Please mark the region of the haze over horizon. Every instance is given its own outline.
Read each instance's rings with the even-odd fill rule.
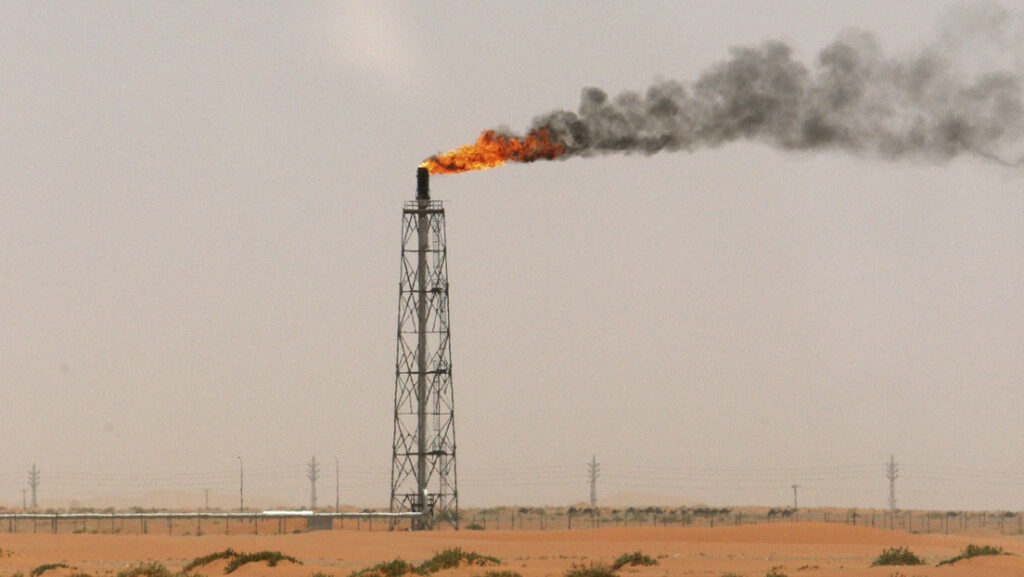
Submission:
[[[940,46],[944,74],[971,79],[995,72],[1024,75],[1024,13],[1017,2],[791,1],[777,2],[588,3],[400,2],[284,3],[0,3],[0,397],[6,441],[0,448],[0,507],[19,507],[32,464],[41,470],[40,507],[165,492],[235,499],[242,458],[247,500],[269,506],[307,502],[306,464],[314,454],[321,464],[320,503],[333,503],[337,456],[343,505],[385,506],[389,490],[401,208],[415,193],[415,168],[425,157],[472,141],[485,129],[523,130],[551,111],[576,111],[590,86],[614,96],[670,81],[689,83],[730,58],[730,49],[784,42],[795,60],[813,69],[823,48],[854,31],[869,31],[884,55],[900,59]],[[758,131],[670,153],[598,155],[431,177],[432,196],[446,203],[460,505],[566,505],[587,500],[586,461],[601,461],[600,498],[634,494],[681,504],[786,506],[799,482],[801,506],[887,507],[886,461],[894,454],[901,470],[897,493],[901,508],[1021,510],[1024,478],[1020,400],[1024,381],[1024,169],[1002,166],[971,151],[890,158],[874,149],[788,147]],[[1009,157],[1024,153],[1008,122]]]

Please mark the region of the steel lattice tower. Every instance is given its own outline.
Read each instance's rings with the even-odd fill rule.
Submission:
[[[403,209],[401,267],[399,292],[392,472],[390,512],[425,512],[429,515],[413,522],[413,529],[428,529],[437,519],[458,528],[454,414],[449,332],[448,285],[444,210],[442,202],[429,200],[429,174],[421,167],[417,174],[417,199],[406,203]]]

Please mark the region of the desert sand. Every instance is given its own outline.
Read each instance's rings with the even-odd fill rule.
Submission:
[[[248,564],[232,574],[240,576],[309,577],[316,573],[345,577],[353,571],[396,558],[419,562],[442,550],[453,547],[499,558],[503,565],[495,568],[463,567],[438,573],[444,577],[473,577],[491,570],[506,570],[528,577],[558,577],[577,564],[610,563],[620,554],[639,551],[660,561],[655,567],[626,567],[619,572],[622,576],[651,577],[686,575],[719,577],[725,573],[761,577],[772,570],[790,576],[838,577],[875,576],[967,576],[1006,577],[1024,575],[1024,537],[992,535],[927,535],[835,524],[813,523],[780,523],[760,525],[707,528],[640,527],[554,531],[461,531],[405,532],[339,530],[267,535],[160,535],[0,533],[0,575],[29,574],[33,568],[50,563],[65,563],[70,567],[48,570],[42,577],[64,577],[85,572],[93,576],[110,575],[140,562],[157,561],[176,572],[193,558],[229,548],[245,552],[278,551],[299,559],[302,565],[284,562],[272,568],[263,563]],[[872,560],[887,547],[907,546],[930,564],[911,567],[869,567]],[[975,558],[936,568],[936,562],[955,556],[969,543],[999,546],[1012,555]],[[209,576],[223,574],[224,561],[198,568],[195,572]]]

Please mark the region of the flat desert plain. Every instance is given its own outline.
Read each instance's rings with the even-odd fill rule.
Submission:
[[[310,577],[316,573],[344,577],[357,570],[398,558],[418,563],[449,547],[499,558],[501,567],[463,567],[440,571],[439,577],[475,577],[490,571],[510,571],[525,577],[560,577],[576,565],[609,564],[622,554],[639,551],[658,560],[656,567],[625,567],[618,572],[621,576],[650,577],[685,575],[720,577],[728,573],[748,577],[762,577],[772,571],[789,577],[924,576],[1024,577],[1024,537],[992,535],[926,535],[825,523],[776,523],[759,525],[706,528],[641,527],[552,531],[458,531],[404,532],[336,530],[275,535],[159,535],[0,533],[0,575],[7,576],[20,572],[28,577],[34,568],[51,563],[65,563],[68,567],[47,570],[42,577],[64,577],[84,573],[98,577],[109,576],[141,562],[156,561],[177,572],[192,559],[228,548],[243,552],[278,551],[298,559],[302,564],[283,562],[272,568],[264,562],[247,564],[231,574],[237,576]],[[869,567],[872,560],[886,548],[906,546],[929,564],[910,567]],[[1011,555],[976,557],[936,568],[936,562],[955,556],[968,544],[1000,546]],[[198,567],[193,573],[210,576],[223,574],[225,560]]]

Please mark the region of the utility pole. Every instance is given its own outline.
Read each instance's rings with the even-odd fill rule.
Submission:
[[[335,458],[336,470],[336,490],[335,509],[335,513],[339,512],[339,506],[340,484],[340,469],[338,456],[336,454]]]
[[[38,507],[37,500],[37,488],[39,484],[40,474],[34,463],[31,470],[29,473],[29,484],[31,491],[31,505],[32,509],[36,509]]]
[[[204,492],[204,503],[205,505],[204,510],[209,510],[209,489],[205,489]]]
[[[596,460],[596,455],[594,455],[591,462],[587,465],[588,472],[588,476],[590,483],[590,502],[591,508],[596,508],[597,495],[596,490],[596,482],[599,476],[599,465]]]
[[[316,482],[319,477],[319,467],[314,456],[308,466],[308,472],[307,476],[311,483],[311,510],[316,511],[317,494],[316,496]]]
[[[27,510],[26,493],[26,489],[22,489],[21,491],[22,495],[22,503],[23,501],[22,511]]]
[[[240,494],[240,512],[244,512],[244,464],[241,456],[237,456],[239,464],[239,476],[240,484],[239,482]]]
[[[887,477],[889,481],[889,507],[891,515],[894,516],[896,512],[895,485],[895,480],[899,477],[899,473],[897,465],[894,459],[894,455],[891,455],[890,460],[887,466]]]
[[[795,483],[791,487],[793,490],[793,494],[794,502],[793,507],[794,511],[798,511],[798,489],[801,487]]]

